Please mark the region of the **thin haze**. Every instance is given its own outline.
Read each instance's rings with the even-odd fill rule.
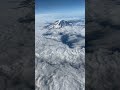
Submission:
[[[38,13],[41,14],[49,14],[56,13],[71,14],[82,14],[80,13],[84,14],[85,4],[84,0],[36,0],[35,4],[36,10],[35,9],[37,15]]]

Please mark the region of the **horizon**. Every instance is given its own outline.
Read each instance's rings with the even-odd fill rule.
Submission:
[[[35,14],[45,14],[43,15],[48,14],[55,14],[70,15],[77,15],[75,14],[80,15],[84,15],[85,13],[85,1],[83,0],[64,0],[66,1],[62,0],[58,1],[54,0],[49,1],[51,0],[40,0],[42,1],[36,0],[35,3]]]

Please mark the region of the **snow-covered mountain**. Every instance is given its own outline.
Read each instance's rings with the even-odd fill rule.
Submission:
[[[46,26],[43,28],[54,29],[59,29],[66,26],[72,26],[77,25],[77,26],[81,25],[82,26],[83,25],[84,27],[84,20],[71,20],[67,21],[63,20],[58,20],[53,23],[48,23],[50,24]]]
[[[59,21],[55,21],[54,27],[57,28],[61,28],[65,26],[70,26],[71,25],[68,21],[62,20],[57,20]]]
[[[85,71],[84,67],[85,63],[85,34],[84,21],[82,20],[57,20],[57,21],[49,23],[45,23],[41,24],[42,25],[37,24],[35,34],[35,54],[36,58],[35,63],[36,67],[35,68],[35,76],[36,86],[36,90],[84,90],[85,80]]]

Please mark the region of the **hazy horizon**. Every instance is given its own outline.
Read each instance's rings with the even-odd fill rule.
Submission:
[[[60,1],[52,0],[40,0],[42,1],[36,0],[35,3],[35,14],[57,14],[72,15],[78,15],[76,14],[80,15],[83,14],[84,16],[85,10],[85,1],[83,0],[58,0]]]

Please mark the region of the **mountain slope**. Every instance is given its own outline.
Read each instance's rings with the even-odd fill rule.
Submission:
[[[35,36],[35,54],[36,58],[35,63],[35,76],[36,86],[36,90],[84,90],[85,80],[85,71],[84,67],[85,63],[85,47],[84,49],[85,43],[85,30],[84,25],[80,24],[81,25],[77,25],[77,23],[84,23],[79,21],[74,20],[68,21],[63,20],[59,20],[52,23],[46,24],[45,24],[41,27],[39,29],[37,28]]]

